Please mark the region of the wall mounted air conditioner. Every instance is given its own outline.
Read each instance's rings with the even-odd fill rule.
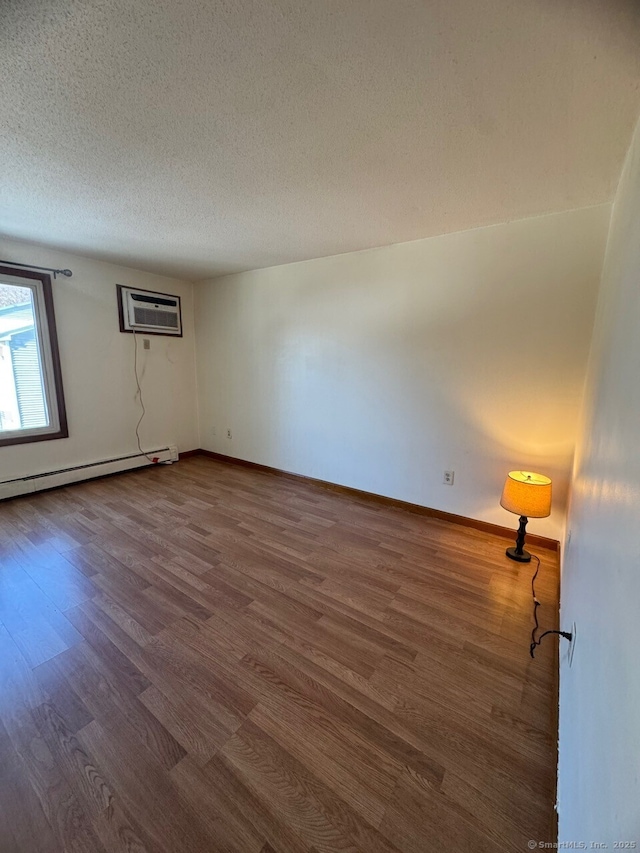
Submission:
[[[131,288],[121,285],[116,285],[117,289],[119,319],[121,332],[134,332],[144,334],[182,336],[181,306],[180,297],[172,295]]]

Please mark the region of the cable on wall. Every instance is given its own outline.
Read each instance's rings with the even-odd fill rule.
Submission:
[[[535,656],[535,649],[540,645],[543,638],[550,634],[558,634],[571,642],[573,635],[571,632],[566,632],[559,630],[548,630],[544,632],[536,639],[536,635],[540,627],[538,619],[537,612],[540,602],[537,598],[535,591],[535,581],[538,575],[540,568],[540,558],[536,555],[532,553],[531,557],[537,561],[537,566],[531,582],[532,593],[534,605],[534,628],[532,629],[530,649],[530,654],[533,659]]]
[[[138,370],[138,354],[137,335],[135,329],[132,328],[134,345],[134,372],[137,390],[136,396],[139,400],[141,408],[141,413],[135,429],[137,444],[140,454],[146,457],[151,463],[156,464],[159,462],[159,458],[150,456],[142,449],[139,430],[142,422],[146,414],[146,409],[144,403],[142,390]]]

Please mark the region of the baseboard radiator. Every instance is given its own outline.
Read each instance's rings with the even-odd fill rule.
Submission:
[[[0,482],[0,500],[33,493],[77,482],[155,464],[146,457],[158,459],[158,464],[178,461],[178,448],[174,446],[167,446],[162,448],[150,450],[143,454],[139,453],[85,464],[40,474],[32,475],[22,478],[17,478]]]

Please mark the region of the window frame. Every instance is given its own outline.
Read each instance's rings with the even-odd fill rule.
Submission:
[[[0,447],[66,438],[69,434],[64,396],[51,278],[47,273],[0,265],[0,279],[5,276],[15,279],[37,281],[41,283],[42,305],[39,299],[34,299],[34,310],[38,334],[41,365],[47,403],[53,402],[57,410],[56,425],[49,431],[43,431],[42,426],[21,430],[13,430],[7,438],[0,431]],[[10,280],[5,284],[19,286],[19,282]],[[49,353],[42,352],[48,342]],[[32,286],[25,281],[24,286]]]

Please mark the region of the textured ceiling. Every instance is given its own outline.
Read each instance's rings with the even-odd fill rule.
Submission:
[[[194,278],[360,249],[611,200],[640,104],[640,26],[631,0],[289,0],[0,0],[0,232],[141,268]]]

